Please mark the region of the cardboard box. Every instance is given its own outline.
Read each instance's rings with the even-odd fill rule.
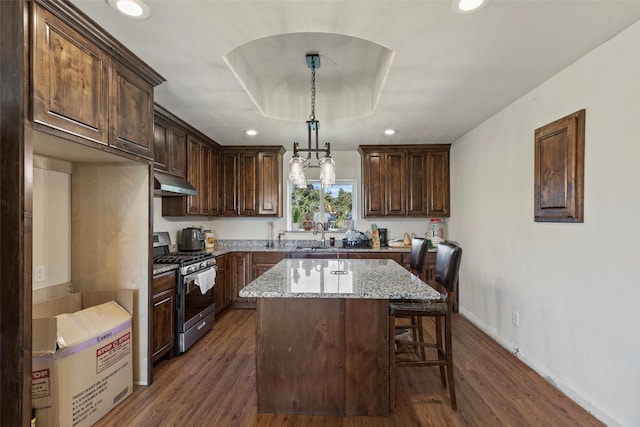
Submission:
[[[76,427],[91,426],[133,392],[133,383],[131,322],[133,309],[133,291],[128,290],[75,293],[33,306],[32,406],[36,409],[37,427],[69,426]]]

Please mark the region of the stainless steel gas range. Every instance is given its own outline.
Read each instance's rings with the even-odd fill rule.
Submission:
[[[185,252],[170,252],[169,248],[171,244],[169,233],[165,232],[154,232],[153,251],[154,257],[153,262],[160,264],[178,264],[176,290],[176,311],[175,315],[176,325],[176,354],[181,354],[188,349],[211,329],[215,320],[214,292],[216,265],[215,257],[211,254],[203,251]]]

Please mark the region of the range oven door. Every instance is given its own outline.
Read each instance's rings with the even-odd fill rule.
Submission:
[[[177,322],[176,329],[178,334],[177,341],[177,350],[178,354],[182,353],[189,348],[212,328],[214,321],[215,306],[214,301],[214,286],[203,294],[200,287],[195,284],[195,278],[198,273],[205,273],[216,268],[212,266],[204,270],[189,275],[182,278],[179,285],[178,294],[177,316],[176,317]]]

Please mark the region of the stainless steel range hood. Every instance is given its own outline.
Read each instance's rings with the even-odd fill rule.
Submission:
[[[154,172],[154,194],[162,196],[173,196],[196,195],[197,191],[193,186],[184,179],[174,176],[156,172]]]

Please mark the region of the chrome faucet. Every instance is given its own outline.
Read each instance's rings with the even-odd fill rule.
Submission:
[[[314,236],[320,230],[322,233],[320,241],[321,243],[321,247],[324,248],[326,247],[325,232],[324,224],[321,222],[317,222],[314,226],[313,232]],[[320,228],[317,227],[320,226]]]

